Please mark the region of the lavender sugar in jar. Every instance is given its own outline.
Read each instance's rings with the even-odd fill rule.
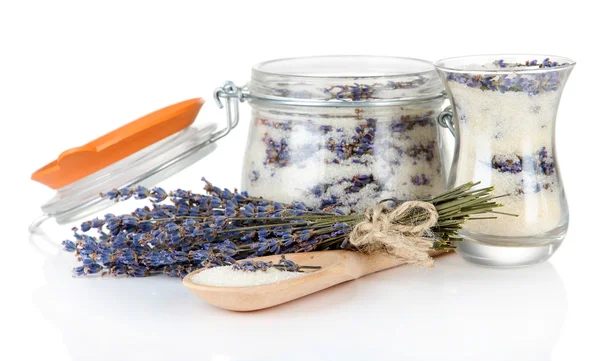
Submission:
[[[449,178],[450,187],[470,181],[481,181],[481,187],[494,186],[497,194],[507,195],[498,201],[504,205],[500,211],[518,215],[517,217],[503,216],[489,220],[480,220],[466,224],[462,233],[465,239],[459,246],[459,253],[472,262],[493,266],[521,266],[544,261],[552,255],[565,237],[568,223],[568,208],[557,162],[555,144],[555,119],[563,88],[574,65],[573,61],[565,58],[529,55],[492,55],[454,58],[439,61],[436,65],[452,100],[457,139],[454,160]]]
[[[245,155],[242,188],[252,194],[283,202],[301,200],[310,206],[333,209],[346,213],[354,211],[361,212],[385,198],[412,199],[437,194],[445,188],[445,181],[441,167],[437,118],[446,104],[443,88],[432,64],[423,60],[389,57],[349,56],[323,56],[269,61],[255,66],[245,96],[252,107],[252,118]]]

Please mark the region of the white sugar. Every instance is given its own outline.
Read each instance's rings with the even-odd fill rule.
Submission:
[[[222,266],[220,267],[215,267],[204,270],[192,276],[191,281],[197,284],[209,286],[226,287],[240,287],[255,286],[267,284],[276,283],[287,280],[292,279],[306,275],[306,273],[296,272],[282,271],[272,267],[264,271],[261,270],[253,271],[234,270],[231,266]]]
[[[442,174],[437,139],[437,129],[434,121],[427,125],[417,124],[403,131],[392,132],[390,127],[403,116],[413,119],[431,113],[432,120],[439,112],[439,104],[435,103],[424,107],[404,108],[399,107],[365,110],[360,119],[347,117],[348,110],[327,109],[328,114],[280,114],[268,112],[254,111],[253,116],[256,120],[252,126],[244,170],[244,187],[250,194],[282,202],[301,201],[312,207],[317,207],[325,200],[335,199],[337,207],[343,211],[363,211],[372,206],[380,199],[392,198],[407,199],[421,198],[437,194],[445,189],[445,181]],[[356,128],[360,125],[366,125],[369,118],[376,119],[376,131],[373,141],[374,154],[353,155],[346,159],[338,157],[327,145],[347,142],[357,135]],[[268,146],[264,139],[265,135],[277,142],[286,139],[289,161],[284,167],[278,164],[265,164]],[[370,183],[356,191],[348,191],[353,178],[358,175],[372,176],[375,183]],[[407,154],[409,149],[421,147],[425,148],[431,144],[433,157],[426,159],[426,154]],[[315,186],[328,184],[327,189],[320,195],[311,191]],[[413,183],[413,177],[426,175],[427,184]],[[318,130],[318,126],[328,126],[332,129],[324,134]]]

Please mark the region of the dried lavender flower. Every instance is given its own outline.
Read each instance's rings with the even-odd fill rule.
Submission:
[[[267,262],[256,260],[244,260],[240,262],[233,264],[232,267],[233,270],[248,272],[265,271],[269,268],[276,268],[283,271],[294,272],[303,272],[303,269],[318,269],[322,267],[318,266],[307,266],[299,265],[292,261],[287,259],[284,255],[282,255],[278,264],[274,264],[273,262]]]
[[[73,276],[96,274],[102,272],[116,276],[143,277],[159,273],[181,277],[199,268],[231,265],[249,271],[271,267],[295,272],[312,266],[300,266],[283,257],[277,265],[250,260],[257,256],[335,249],[353,249],[348,244],[348,235],[355,225],[365,220],[363,214],[342,215],[329,209],[325,204],[323,208],[310,208],[301,202],[283,203],[253,197],[246,193],[219,188],[204,179],[206,195],[178,189],[168,193],[161,188],[146,189],[142,187],[131,187],[107,192],[106,197],[119,201],[138,196],[150,198],[151,205],[123,215],[108,214],[101,218],[85,222],[81,230],[73,228],[73,240],[62,241],[65,251],[74,252],[82,265],[73,270]],[[436,206],[445,208],[432,232],[437,236],[434,249],[454,249],[453,241],[459,241],[458,230],[470,216],[489,212],[500,205],[492,201],[488,196],[492,188],[470,191],[474,184],[470,183],[427,200]],[[374,181],[371,175],[359,175],[348,181],[351,187],[359,187]],[[419,182],[428,182],[424,174]],[[88,235],[93,229],[99,236]],[[171,203],[162,203],[168,196]]]

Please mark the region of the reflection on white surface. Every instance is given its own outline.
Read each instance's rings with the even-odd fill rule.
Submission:
[[[434,269],[402,267],[372,275],[272,309],[249,313],[237,313],[220,310],[202,302],[184,288],[179,280],[160,276],[143,279],[101,277],[72,279],[69,268],[73,263],[72,254],[60,254],[47,258],[44,269],[48,284],[34,293],[34,299],[44,316],[62,331],[64,340],[74,360],[173,360],[177,359],[218,360],[431,360],[550,360],[551,351],[558,338],[567,308],[566,295],[561,279],[550,263],[519,269],[490,269],[469,265],[456,255],[440,257]]]

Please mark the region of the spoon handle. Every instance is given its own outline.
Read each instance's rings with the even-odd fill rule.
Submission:
[[[348,256],[355,259],[347,263],[347,270],[353,275],[354,279],[373,273],[403,265],[403,261],[390,255],[383,253],[377,253],[369,254],[357,252],[352,252]],[[437,252],[433,251],[429,253],[433,257],[446,252]]]
[[[398,266],[402,264],[402,261],[394,257],[387,254],[379,253],[369,254],[357,252],[353,252],[349,255],[354,259],[346,264],[348,271],[352,274],[354,279],[373,273]]]

